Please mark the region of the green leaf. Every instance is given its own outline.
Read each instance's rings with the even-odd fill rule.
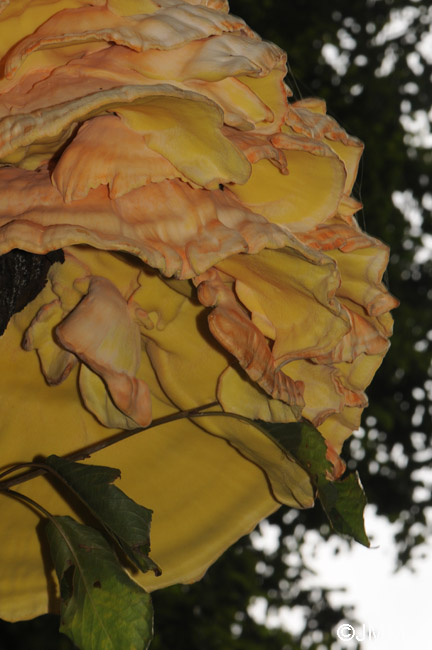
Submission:
[[[157,565],[147,556],[150,551],[150,530],[152,511],[136,503],[111,483],[120,476],[120,470],[115,468],[77,463],[52,455],[44,461],[81,500],[89,509],[109,534],[119,545],[128,558],[143,572],[153,570],[156,575],[160,575],[161,571]]]
[[[321,503],[333,527],[337,532],[351,536],[363,545],[369,547],[370,543],[364,528],[364,509],[367,502],[366,496],[361,485],[357,472],[349,475],[344,479],[336,481],[331,481],[324,479],[320,479],[318,485],[318,492]]]
[[[151,597],[124,572],[116,556],[101,533],[90,527],[80,524],[68,516],[51,518],[47,526],[47,534],[52,558],[60,584],[61,602],[61,620],[60,631],[65,634],[82,650],[144,650],[149,647],[153,629]]]
[[[259,421],[259,426],[264,429],[273,438],[308,472],[315,486],[320,476],[325,476],[326,472],[332,470],[332,465],[326,457],[327,448],[324,439],[317,429],[311,425],[304,423],[291,423],[287,424],[279,423],[270,423]]]
[[[301,465],[309,475],[313,484],[317,490],[318,496],[330,523],[336,532],[353,537],[358,542],[369,548],[370,544],[364,528],[364,510],[367,500],[357,474],[352,474],[341,480],[331,480],[329,476],[333,466],[326,457],[327,447],[324,439],[318,430],[309,424],[303,423],[270,423],[259,421],[258,427],[269,435],[292,457]]]

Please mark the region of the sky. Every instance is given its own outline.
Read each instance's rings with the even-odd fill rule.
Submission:
[[[346,598],[355,604],[356,616],[360,623],[360,629],[352,622],[358,636],[366,638],[362,645],[362,650],[405,650],[409,648],[423,649],[431,646],[430,615],[430,586],[432,582],[432,544],[426,547],[427,559],[414,561],[415,573],[405,567],[395,574],[396,552],[392,537],[392,527],[384,518],[376,516],[373,508],[368,508],[366,515],[366,527],[376,548],[368,549],[357,544],[350,550],[334,556],[332,544],[318,543],[315,554],[313,554],[313,541],[311,545],[311,553],[307,560],[312,568],[316,570],[318,575],[308,581],[310,587],[320,581],[329,586],[346,586],[347,595],[337,594],[333,600],[336,605]],[[352,629],[346,628],[339,633],[349,635],[353,633]],[[353,645],[348,640],[340,645],[349,649]]]
[[[346,592],[335,591],[330,601],[335,607],[342,602],[354,604],[356,621],[344,620],[334,629],[335,640],[334,649],[349,650],[356,646],[350,639],[355,634],[361,642],[361,650],[406,650],[410,648],[422,650],[431,646],[432,633],[430,623],[432,572],[432,541],[417,550],[417,556],[414,561],[415,573],[404,567],[395,574],[396,556],[393,535],[399,524],[390,524],[382,517],[377,516],[373,506],[367,506],[365,514],[366,529],[372,541],[372,548],[368,549],[356,543],[350,550],[344,541],[334,537],[326,543],[316,531],[307,531],[304,547],[304,557],[307,565],[316,572],[302,582],[303,587],[311,589],[318,586],[345,588]],[[292,611],[287,608],[278,614],[267,612],[265,599],[258,599],[248,611],[256,620],[271,626],[280,626],[297,633],[303,627],[304,619],[301,610]],[[272,552],[278,546],[279,528],[263,522],[252,538],[255,546]],[[428,509],[429,525],[432,528],[432,506]],[[420,559],[420,553],[425,553],[426,559]],[[339,546],[339,554],[333,553]]]

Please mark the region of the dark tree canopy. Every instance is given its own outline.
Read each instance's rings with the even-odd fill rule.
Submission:
[[[315,95],[326,99],[329,113],[366,145],[355,193],[365,206],[358,221],[368,232],[390,244],[391,254],[386,283],[402,304],[396,312],[392,347],[368,392],[370,404],[364,415],[362,429],[346,444],[343,454],[350,470],[358,469],[370,503],[391,522],[398,520],[403,524],[396,538],[400,565],[409,565],[412,550],[422,545],[427,533],[425,510],[432,496],[419,471],[431,460],[432,394],[431,363],[432,265],[424,249],[424,233],[431,232],[432,185],[432,153],[417,127],[430,109],[431,54],[428,61],[419,45],[432,23],[432,10],[424,0],[334,0],[330,6],[320,0],[289,0],[231,0],[231,9],[267,40],[272,40],[288,52],[289,70],[287,81],[297,99]],[[243,538],[219,560],[199,584],[173,587],[154,594],[155,638],[151,650],[275,650],[328,647],[336,640],[331,630],[344,617],[355,618],[348,601],[343,611],[332,610],[326,590],[303,591],[298,583],[307,570],[301,557],[305,530],[314,528],[326,539],[332,534],[319,506],[310,511],[297,512],[280,509],[270,520],[281,528],[281,546],[276,553],[267,556],[253,549],[249,538]],[[269,630],[253,621],[246,608],[254,595],[267,598],[270,606],[303,606],[308,614],[306,630],[294,637],[279,630]],[[0,650],[36,648],[68,649],[69,641],[46,633],[42,644],[36,644],[40,621],[27,625],[34,643],[30,646],[16,625],[7,624],[0,632]],[[406,30],[392,31],[384,26],[397,16],[405,18]],[[289,549],[291,561],[288,567],[283,558]]]

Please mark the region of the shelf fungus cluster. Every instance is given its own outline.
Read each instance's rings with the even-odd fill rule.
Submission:
[[[2,394],[0,432],[2,465],[7,466],[52,453],[65,456],[125,429],[145,428],[156,418],[214,402],[213,409],[271,422],[310,421],[324,435],[337,475],[341,466],[338,455],[345,439],[357,428],[366,400],[365,392],[387,349],[393,321],[389,313],[396,303],[381,282],[389,253],[382,243],[362,232],[353,215],[361,207],[351,194],[363,145],[328,116],[322,100],[293,101],[284,80],[287,56],[275,45],[264,41],[240,19],[228,13],[226,0],[1,0],[0,13],[0,261],[20,250],[29,257],[52,255],[39,288],[17,303],[0,341]],[[121,489],[153,511],[152,556],[164,573],[137,578],[149,589],[195,580],[232,543],[280,505],[311,507],[314,495],[308,475],[265,434],[232,416],[180,420],[152,428],[93,455],[92,462],[122,469]],[[56,605],[51,578],[36,513],[3,494],[0,534],[0,616],[11,620],[39,615]],[[56,514],[71,513],[71,507],[43,476],[16,487]],[[34,278],[17,264],[18,285],[31,285]]]

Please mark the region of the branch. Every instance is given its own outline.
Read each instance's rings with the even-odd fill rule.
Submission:
[[[219,404],[215,401],[192,409],[181,411],[153,420],[149,426],[144,428],[142,427],[131,430],[123,431],[116,434],[76,452],[63,456],[64,460],[77,461],[88,458],[94,453],[154,427],[186,418],[210,414],[202,412]],[[11,487],[26,482],[48,472],[49,468],[42,463],[32,462],[27,463],[20,463],[4,471],[0,476],[0,491],[6,491]],[[31,467],[27,471],[6,480],[1,480],[5,476],[24,467]],[[212,412],[212,415],[219,412]]]

